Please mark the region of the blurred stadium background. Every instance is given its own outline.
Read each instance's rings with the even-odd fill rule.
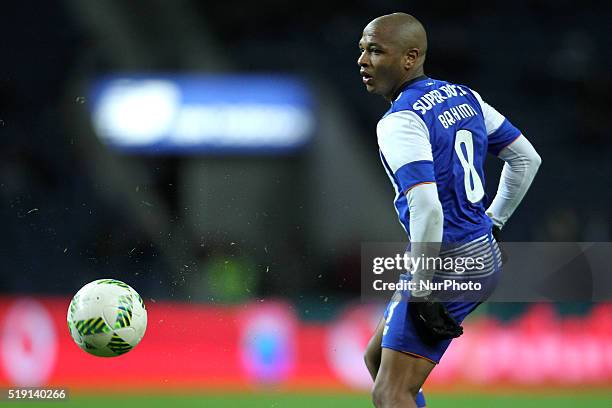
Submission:
[[[593,1],[481,1],[401,2],[384,0],[289,3],[277,1],[66,0],[57,2],[11,2],[2,5],[0,86],[0,219],[4,232],[0,238],[0,386],[62,386],[71,389],[71,404],[134,406],[322,407],[369,406],[369,381],[360,355],[384,306],[359,302],[360,243],[371,241],[398,241],[404,238],[392,208],[392,192],[377,156],[375,124],[387,107],[383,99],[365,93],[356,67],[357,43],[364,25],[377,15],[404,10],[421,18],[429,33],[428,75],[472,86],[528,135],[545,160],[527,199],[504,231],[509,241],[610,241],[612,154],[608,122],[612,100],[610,3]],[[612,406],[612,307],[609,303],[487,304],[468,323],[467,334],[455,343],[425,388],[431,406]],[[69,299],[85,282],[104,277],[122,279],[141,292],[149,311],[149,328],[141,345],[123,357],[107,360],[90,357],[73,345],[64,322]],[[488,165],[488,193],[494,194],[501,165],[493,160]]]

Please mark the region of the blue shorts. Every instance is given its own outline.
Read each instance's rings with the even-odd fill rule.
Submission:
[[[436,364],[438,363],[453,339],[444,340],[432,345],[424,343],[418,335],[409,313],[410,306],[410,290],[398,290],[388,304],[384,315],[386,322],[383,333],[382,347],[391,349],[424,358]],[[492,273],[485,277],[477,277],[471,280],[480,283],[482,287],[480,296],[478,300],[474,300],[472,296],[467,296],[465,292],[456,292],[446,291],[441,295],[448,300],[442,301],[449,313],[459,324],[489,296],[496,287],[501,269],[500,262],[496,262],[491,268]],[[402,274],[399,280],[410,280],[411,276],[407,274]],[[434,277],[434,282],[440,279]],[[489,235],[489,240],[493,239]],[[467,298],[472,300],[465,300]]]
[[[432,345],[424,343],[419,337],[409,314],[409,308],[411,304],[408,300],[410,295],[409,292],[402,295],[403,299],[397,301],[396,296],[389,302],[384,315],[386,321],[381,346],[387,348],[424,358],[436,364],[439,363],[442,356],[452,341],[451,339],[442,341]],[[449,314],[459,323],[481,303],[479,302],[444,302]]]

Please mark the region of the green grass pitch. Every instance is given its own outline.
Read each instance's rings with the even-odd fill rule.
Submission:
[[[98,408],[119,407],[138,408],[142,407],[153,408],[213,407],[228,408],[344,408],[372,407],[367,394],[324,394],[292,393],[261,393],[248,394],[197,394],[191,393],[186,395],[170,394],[135,395],[125,394],[93,395],[74,395],[66,402],[46,402],[4,401],[0,405],[20,407],[77,407]],[[509,393],[497,395],[486,394],[435,394],[427,397],[428,405],[433,408],[459,408],[463,407],[476,408],[492,407],[497,408],[515,407],[526,408],[541,408],[612,407],[612,390],[609,394],[605,392],[556,395],[552,394],[525,394],[513,395]]]

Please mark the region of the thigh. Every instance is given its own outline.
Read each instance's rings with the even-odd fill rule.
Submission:
[[[381,354],[381,362],[375,382],[375,387],[381,392],[392,394],[410,394],[411,398],[415,398],[423,384],[435,366],[436,365],[429,360],[384,347]]]
[[[383,331],[386,323],[384,315],[379,322],[373,334],[368,343],[367,348],[368,353],[371,351],[373,355],[378,355],[378,359],[380,359],[380,355],[382,350],[381,345],[383,335]]]
[[[368,343],[365,353],[366,366],[373,380],[375,380],[377,374],[381,359],[382,347],[381,347],[383,332],[386,322],[384,317],[382,317],[376,328],[374,333]]]

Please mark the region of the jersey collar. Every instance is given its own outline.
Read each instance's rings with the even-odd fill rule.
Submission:
[[[425,75],[420,75],[402,84],[397,91],[391,100],[394,101],[398,98],[401,93],[402,92],[410,86],[415,83],[423,80],[430,79]]]

